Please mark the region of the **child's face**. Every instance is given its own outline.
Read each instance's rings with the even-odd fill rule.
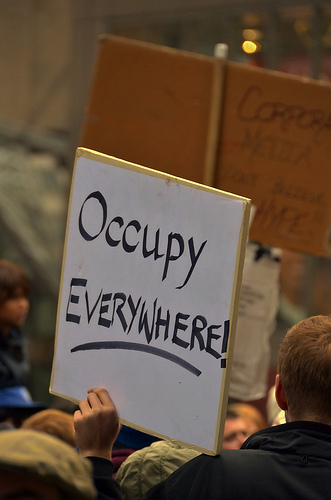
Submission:
[[[7,299],[0,304],[0,327],[3,331],[10,328],[15,327],[20,327],[25,323],[29,309],[29,300],[21,289],[17,288],[12,298]]]

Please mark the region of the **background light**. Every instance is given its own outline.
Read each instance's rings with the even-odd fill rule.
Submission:
[[[242,45],[242,48],[245,53],[250,54],[257,52],[261,49],[261,44],[257,43],[259,42],[254,42],[250,40],[245,40]]]

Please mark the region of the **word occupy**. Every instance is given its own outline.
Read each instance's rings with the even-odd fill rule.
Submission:
[[[135,252],[140,245],[143,258],[154,256],[154,261],[164,258],[162,281],[166,279],[170,263],[188,255],[190,260],[188,270],[185,278],[182,284],[175,288],[179,289],[183,288],[188,282],[208,240],[204,240],[197,251],[195,247],[194,238],[192,237],[186,242],[181,234],[170,232],[167,236],[167,240],[165,252],[160,251],[160,229],[157,229],[154,236],[154,243],[151,248],[147,248],[148,244],[149,227],[148,224],[143,228],[142,241],[139,241],[138,235],[142,229],[140,222],[134,219],[125,224],[123,217],[119,216],[113,217],[106,227],[108,216],[108,208],[106,200],[99,190],[89,194],[84,201],[81,207],[79,215],[79,231],[84,240],[89,242],[94,240],[100,236],[103,231],[106,242],[111,247],[122,246],[123,250],[128,253]],[[88,224],[84,217],[84,211],[89,203],[95,199],[99,202],[98,207],[101,212],[101,226],[98,222],[96,211],[93,221],[98,227],[94,228],[95,232],[91,235],[91,228],[87,229]],[[185,251],[187,243],[189,252]]]
[[[170,338],[172,343],[184,349],[193,350],[197,344],[200,350],[204,351],[219,360],[226,351],[229,331],[229,321],[217,325],[213,324],[209,325],[207,320],[203,315],[198,315],[191,319],[189,314],[179,312],[173,317],[168,308],[165,312],[159,304],[157,297],[154,301],[150,311],[141,296],[135,300],[132,296],[119,292],[112,293],[100,291],[97,298],[91,302],[87,286],[88,280],[83,278],[71,278],[66,315],[66,321],[78,324],[85,320],[89,325],[93,319],[98,326],[106,328],[120,327],[127,336],[132,331],[133,325],[140,335],[143,331],[148,345],[154,339],[163,342]],[[223,336],[215,333],[224,326]],[[221,367],[226,366],[222,362]]]

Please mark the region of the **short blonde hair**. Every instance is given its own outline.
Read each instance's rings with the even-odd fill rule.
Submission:
[[[228,404],[228,411],[230,411],[239,417],[244,419],[249,422],[251,429],[253,426],[255,430],[253,432],[263,429],[267,427],[267,423],[264,417],[260,411],[255,407],[251,404],[239,402],[235,403]]]
[[[36,413],[26,419],[22,424],[21,428],[28,429],[32,429],[42,431],[57,437],[71,445],[76,447],[76,444],[74,436],[74,419],[73,415],[57,409],[51,409],[51,408],[36,412]]]

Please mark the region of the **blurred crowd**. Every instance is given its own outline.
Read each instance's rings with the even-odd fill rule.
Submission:
[[[95,409],[105,396],[105,406],[112,409],[108,416],[114,420],[114,409],[109,398],[98,392],[79,405],[54,396],[50,404],[35,401],[29,391],[29,361],[27,341],[23,329],[29,310],[31,283],[25,272],[13,262],[2,259],[0,263],[0,468],[0,483],[8,493],[22,481],[41,477],[46,493],[39,498],[51,498],[46,486],[55,484],[62,496],[53,498],[122,498],[126,500],[144,498],[151,489],[164,481],[185,464],[202,454],[198,451],[175,442],[160,439],[123,425],[118,432],[112,431],[110,441],[102,452],[102,439],[96,444],[98,432],[107,432],[108,424],[103,427],[102,421],[104,408],[96,416]],[[329,314],[331,301],[330,273],[331,267],[327,260],[322,259],[315,264],[310,296],[304,293],[307,280],[307,257],[284,250],[280,275],[280,304],[276,329],[270,341],[280,344],[289,329],[312,314]],[[229,400],[223,431],[222,450],[240,450],[249,437],[270,427],[286,424],[286,405],[282,407],[277,396],[277,386],[272,385],[268,390],[263,408],[253,402]],[[99,459],[113,464],[110,469],[105,468],[106,479],[101,480],[100,487],[91,470],[80,458],[92,455],[93,471],[100,469]],[[101,493],[110,479],[116,481],[114,496]],[[93,444],[86,444],[85,437],[91,432]],[[85,414],[92,409],[94,413],[89,421]],[[57,460],[59,454],[63,459]]]

